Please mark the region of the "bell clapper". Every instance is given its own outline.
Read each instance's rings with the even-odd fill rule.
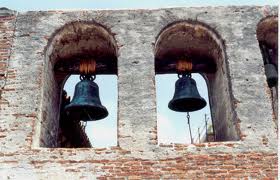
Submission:
[[[91,122],[92,120],[93,122],[93,119],[90,115],[86,109],[84,109],[84,111],[87,115]],[[86,122],[87,122],[87,121],[86,120]]]

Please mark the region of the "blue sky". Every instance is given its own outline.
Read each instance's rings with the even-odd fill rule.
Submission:
[[[27,11],[31,10],[35,11],[42,10],[68,10],[91,9],[137,9],[150,8],[148,9],[171,7],[216,6],[241,5],[279,5],[278,0],[253,0],[249,1],[233,0],[198,0],[194,1],[180,0],[128,0],[79,0],[49,0],[45,1],[33,0],[0,0],[0,7],[6,7],[18,11]],[[189,132],[187,128],[186,113],[177,113],[168,109],[167,105],[173,96],[174,90],[174,84],[177,79],[177,75],[156,75],[157,105],[158,133],[159,142],[166,143],[190,143]],[[102,147],[113,146],[117,144],[117,76],[97,76],[96,82],[99,86],[100,90],[100,97],[104,106],[106,106],[109,112],[109,116],[103,120],[88,123],[86,129],[88,135],[92,142],[93,146],[98,147]],[[197,112],[191,113],[191,122],[193,135],[197,137],[197,129],[202,127],[204,124],[204,115],[208,114],[209,121],[211,121],[209,108],[207,88],[205,82],[201,76],[197,75],[192,75],[197,82],[198,89],[200,93],[207,101],[207,107]],[[68,92],[68,95],[73,96],[74,89],[75,85],[79,80],[78,76],[71,76],[65,84],[65,88]]]
[[[168,102],[173,98],[175,83],[178,78],[175,74],[169,74],[165,75],[155,75],[156,85],[156,92],[158,136],[159,143],[190,143],[190,137],[188,129],[188,125],[186,119],[186,113],[175,112],[170,110],[168,107]],[[109,110],[109,115],[104,119],[98,121],[88,122],[86,128],[86,132],[93,146],[100,147],[112,146],[117,145],[117,111],[118,93],[117,75],[97,75],[95,82],[98,83],[101,102]],[[191,125],[194,141],[198,136],[198,128],[202,129],[204,126],[205,115],[207,113],[208,121],[211,125],[211,120],[209,106],[207,87],[205,82],[202,76],[198,74],[192,74],[193,78],[196,80],[199,93],[207,102],[207,106],[204,108],[198,111],[190,113],[191,117]],[[73,97],[75,85],[79,82],[79,75],[72,75],[67,81],[64,87],[69,96]]]
[[[34,0],[0,0],[0,7],[7,7],[18,11],[39,10],[64,9],[124,9],[147,8],[154,8],[173,7],[184,6],[188,7],[193,6],[215,6],[236,5],[277,5],[279,1],[275,0],[206,0],[198,0],[194,1],[186,0],[116,0],[78,0],[80,1],[74,0],[48,0],[44,1]]]
[[[117,81],[117,75],[97,75],[95,82],[99,85],[99,90],[100,98],[102,105],[106,107],[109,113],[109,115],[104,119],[97,121],[91,121],[87,122],[86,128],[86,132],[93,146],[98,147],[114,146],[117,145],[117,104],[118,100]],[[73,97],[75,85],[79,82],[79,75],[71,75],[67,81],[64,87],[68,94],[71,98]]]

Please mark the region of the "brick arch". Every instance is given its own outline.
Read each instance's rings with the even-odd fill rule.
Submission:
[[[176,66],[177,61],[183,59],[191,60],[193,65],[192,72],[200,73],[204,78],[208,86],[209,100],[213,123],[215,127],[216,139],[218,141],[239,140],[240,133],[238,127],[236,113],[234,109],[231,89],[231,85],[229,77],[229,72],[227,62],[226,49],[222,38],[218,32],[205,23],[193,20],[182,20],[173,22],[162,28],[156,38],[154,50],[155,60],[155,70],[156,74],[177,73]]]
[[[117,43],[112,32],[106,27],[96,22],[82,21],[74,21],[66,24],[55,31],[52,35],[45,49],[45,54],[42,95],[43,99],[41,106],[41,118],[42,120],[40,133],[40,146],[47,147],[59,147],[57,142],[59,127],[60,112],[62,99],[62,92],[64,84],[71,74],[79,74],[79,66],[81,60],[96,60],[96,74],[117,74],[117,60],[118,52]]]

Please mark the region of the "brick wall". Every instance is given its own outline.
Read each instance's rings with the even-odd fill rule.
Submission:
[[[249,7],[222,7],[178,8],[151,10],[87,11],[59,11],[18,13],[16,17],[12,11],[6,11],[13,14],[6,16],[0,16],[1,39],[10,38],[9,40],[0,41],[6,52],[9,59],[7,82],[2,90],[0,112],[0,179],[130,179],[203,179],[207,178],[234,179],[277,179],[277,134],[273,115],[271,99],[264,72],[262,59],[255,33],[257,24],[264,16],[262,12],[262,7]],[[238,122],[236,126],[240,131],[240,140],[236,141],[203,143],[191,145],[181,144],[157,144],[156,109],[154,75],[155,77],[153,44],[158,33],[168,24],[179,19],[193,19],[205,23],[214,28],[221,36],[225,44],[226,56],[225,60],[230,88],[225,90],[232,93],[234,104],[233,110],[236,114]],[[58,29],[70,22],[77,21],[93,21],[97,21],[110,29],[115,35],[118,46],[118,91],[119,95],[118,124],[118,146],[100,149],[96,148],[52,148],[40,147],[40,140],[44,120],[57,121],[49,118],[56,116],[55,111],[51,111],[50,99],[54,96],[51,92],[45,91],[44,87],[52,84],[44,79],[50,73],[45,69],[52,69],[48,60],[50,39]],[[50,113],[55,113],[47,119],[42,112],[42,106],[45,102],[50,108]],[[277,14],[277,8],[273,7],[270,13]],[[52,131],[47,135],[52,142]],[[1,62],[6,56],[1,54]],[[14,24],[15,32],[13,37]],[[6,67],[5,62],[3,72]]]
[[[277,177],[277,159],[276,154],[249,153],[241,154],[223,154],[219,153],[219,154],[186,155],[176,158],[154,160],[132,159],[125,159],[113,161],[103,161],[104,165],[100,167],[106,172],[106,176],[101,176],[100,179],[104,179],[117,177],[121,179],[128,177],[128,179],[237,179],[241,178],[248,179],[272,179]],[[79,169],[71,169],[75,172],[79,172]]]
[[[214,152],[192,153],[187,150],[191,146],[182,145],[163,145],[159,148],[167,154],[163,155],[158,155],[151,153],[149,154],[143,153],[136,156],[132,152],[116,147],[91,150],[87,149],[73,150],[75,149],[39,150],[34,150],[11,153],[1,153],[2,158],[0,160],[2,167],[0,170],[0,177],[3,179],[18,179],[22,178],[39,179],[95,179],[169,179],[226,179],[276,179],[277,175],[277,153],[249,152],[236,153]],[[223,145],[229,150],[236,145],[233,143]],[[222,144],[207,144],[209,149],[220,146]],[[192,145],[203,152],[204,147]],[[171,151],[176,154],[176,156],[166,153]]]
[[[1,13],[0,14],[0,85],[1,89],[0,90],[1,92],[3,85],[4,87],[5,79],[8,73],[7,70],[7,65],[10,54],[12,43],[14,32],[14,28],[16,16],[15,16],[14,12],[12,12],[4,8],[0,8]]]

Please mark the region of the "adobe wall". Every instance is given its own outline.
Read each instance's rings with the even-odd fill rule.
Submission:
[[[239,7],[172,8],[168,9],[148,10],[56,11],[18,13],[4,9],[0,9],[0,82],[1,86],[0,113],[0,179],[105,179],[109,177],[117,179],[175,179],[224,178],[277,178],[277,126],[274,121],[270,91],[267,85],[264,70],[263,63],[256,36],[256,25],[263,17],[263,7],[252,7],[246,6]],[[47,148],[39,147],[41,124],[43,118],[42,103],[49,100],[43,98],[44,68],[46,64],[46,49],[49,40],[55,31],[67,23],[80,20],[87,21],[94,20],[110,29],[115,35],[118,45],[118,147],[100,149],[94,148],[69,149],[65,148]],[[185,144],[157,145],[155,82],[154,59],[153,44],[157,35],[163,27],[175,20],[190,19],[206,23],[217,31],[224,40],[230,89],[227,89],[233,97],[234,109],[238,121],[234,123],[240,137],[239,141],[204,143],[189,145]],[[278,9],[274,6],[269,13],[276,14]]]

